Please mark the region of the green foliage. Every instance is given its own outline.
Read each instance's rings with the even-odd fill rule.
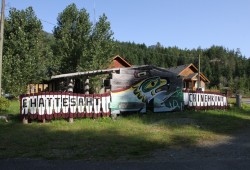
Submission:
[[[3,97],[0,97],[0,111],[5,110],[7,110],[9,108],[10,104],[9,100]]]
[[[44,33],[42,27],[40,20],[36,17],[35,13],[31,7],[24,10],[11,9],[8,17],[5,23],[3,61],[3,89],[7,92],[14,94],[16,96],[26,91],[26,87],[28,83],[38,83],[52,75],[79,71],[96,70],[106,68],[115,54],[119,54],[133,65],[141,65],[148,64],[166,68],[184,64],[194,63],[198,67],[198,55],[201,55],[201,71],[211,82],[208,88],[213,88],[220,89],[224,87],[229,87],[232,93],[250,94],[250,58],[245,58],[241,53],[239,49],[234,50],[230,50],[220,46],[213,46],[207,49],[203,49],[199,48],[190,50],[186,49],[180,49],[177,47],[164,47],[158,42],[156,45],[148,47],[144,44],[137,44],[129,42],[122,42],[114,41],[110,23],[105,14],[101,15],[96,23],[91,23],[89,13],[84,9],[78,9],[74,3],[65,8],[58,16],[57,21],[57,25],[54,29],[53,35]],[[93,78],[93,84],[100,84],[99,78]]]
[[[203,49],[199,48],[190,50],[186,49],[180,49],[176,47],[170,47],[166,48],[158,44],[154,46],[146,47],[145,44],[138,44],[127,42],[116,42],[117,47],[116,52],[122,56],[133,65],[139,65],[143,64],[154,65],[167,68],[170,67],[174,67],[180,65],[192,63],[198,67],[198,56],[201,55],[201,70],[204,75],[212,82],[209,84],[209,88],[213,88],[220,89],[224,87],[230,87],[232,93],[236,93],[249,94],[250,88],[250,76],[249,78],[250,70],[250,58],[246,58],[242,56],[239,49],[235,50],[229,50],[221,46],[213,46],[207,49]]]
[[[63,12],[59,14],[58,19],[58,26],[54,30],[55,44],[53,48],[54,50],[55,58],[59,72],[64,73],[89,70],[94,70],[108,67],[106,66],[108,60],[109,61],[113,54],[114,43],[112,37],[113,33],[111,30],[110,24],[107,20],[107,18],[104,14],[100,17],[98,22],[94,26],[89,19],[89,15],[85,9],[78,10],[75,4],[71,4],[65,8]]]
[[[113,57],[114,42],[112,37],[113,35],[110,24],[107,19],[106,15],[103,14],[99,19],[99,20],[94,26],[92,33],[90,37],[90,59],[90,68],[94,70],[102,69],[107,68],[110,63],[107,61],[111,61],[111,57]],[[81,67],[82,68],[86,67],[86,62],[81,62],[80,68]]]
[[[10,9],[9,15],[5,23],[4,39],[3,64],[3,87],[6,92],[10,92],[14,95],[17,96],[22,93],[26,93],[26,88],[28,83],[38,83],[42,80],[47,78],[48,68],[50,64],[50,60],[52,53],[49,47],[45,42],[44,35],[42,30],[42,26],[40,20],[36,16],[32,8],[30,7],[25,10],[18,10],[14,8]]]
[[[54,51],[54,60],[56,60],[56,65],[59,70],[58,71],[62,73],[76,72],[77,70],[78,64],[84,61],[88,62],[89,52],[88,48],[90,39],[90,34],[92,25],[89,19],[89,15],[85,9],[78,10],[75,4],[71,4],[65,8],[63,12],[59,14],[58,19],[58,26],[56,26],[54,30],[55,44],[53,49]]]

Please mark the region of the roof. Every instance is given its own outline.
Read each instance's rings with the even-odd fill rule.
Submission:
[[[181,73],[183,73],[185,69],[189,68],[192,69],[195,73],[199,73],[198,72],[197,66],[196,68],[191,62],[191,64],[187,64],[174,67],[168,68],[167,70],[176,74],[181,75],[183,74]],[[205,81],[207,82],[211,82],[209,80],[204,74],[200,73],[201,78]],[[184,77],[187,78],[192,78],[196,75],[195,74],[191,74],[187,76]]]
[[[154,69],[165,72],[169,72],[171,74],[173,74],[174,73],[170,72],[169,71],[163,68],[158,67],[150,65],[143,65],[141,66],[137,66],[122,68],[115,68],[99,70],[90,71],[82,72],[69,73],[65,74],[55,75],[51,77],[51,79],[68,78],[78,77],[87,76],[91,76],[103,74],[108,74],[113,72],[117,72],[121,70],[138,69]],[[175,73],[174,75],[176,75]]]
[[[125,60],[125,59],[118,55],[114,56],[116,57],[113,57],[112,61],[109,67],[110,68],[116,68],[120,67],[121,64],[122,66],[123,67],[131,67],[132,65]],[[116,61],[119,63],[118,65],[116,62]]]
[[[187,65],[182,65],[174,67],[167,68],[167,70],[176,74],[180,75],[181,72],[185,69],[191,65],[192,64],[185,64]]]
[[[198,75],[198,73],[194,73],[192,74],[191,74],[185,77],[185,79],[192,79]]]

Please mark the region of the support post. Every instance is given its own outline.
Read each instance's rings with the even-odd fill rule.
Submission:
[[[197,89],[200,90],[200,56],[199,54],[199,58],[198,61],[199,59],[198,72],[198,85]]]
[[[73,123],[74,121],[74,119],[73,118],[69,118],[69,123]]]
[[[85,94],[89,94],[89,78],[87,77],[84,84],[84,92]]]
[[[2,0],[1,15],[0,28],[1,26],[0,31],[1,31],[0,34],[0,98],[2,95],[2,59],[3,47],[4,31],[4,16],[5,4],[5,0]]]
[[[24,115],[22,120],[23,124],[28,124],[28,119],[24,118],[26,117]]]
[[[239,108],[241,108],[241,105],[242,95],[238,94],[236,96],[236,106]]]
[[[68,82],[68,87],[67,91],[70,92],[74,93],[73,92],[74,84],[73,79],[70,79],[69,84]]]
[[[71,93],[73,93],[74,86],[74,82],[73,79],[70,79],[68,84],[68,88],[67,91]],[[69,123],[73,123],[74,121],[73,117],[69,117]],[[69,115],[70,113],[70,108],[69,110]]]

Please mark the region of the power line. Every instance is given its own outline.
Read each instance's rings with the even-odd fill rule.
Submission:
[[[48,21],[41,19],[40,18],[41,21],[47,23],[51,25],[57,26],[57,25]]]
[[[55,26],[57,26],[57,25],[49,21],[39,18],[38,17],[39,20],[45,23]],[[10,11],[12,9],[16,7],[12,7],[9,3],[6,5],[4,6],[9,8],[5,8],[6,11]]]

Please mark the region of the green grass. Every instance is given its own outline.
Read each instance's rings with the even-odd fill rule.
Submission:
[[[4,111],[0,111],[0,115],[7,115],[5,114],[11,115],[15,115],[19,114],[20,110],[20,102],[17,100],[10,100],[10,104],[11,103],[9,108],[8,109]]]
[[[8,122],[0,119],[0,158],[32,158],[55,159],[73,159],[96,160],[129,159],[148,157],[152,152],[158,149],[165,149],[173,147],[196,147],[200,141],[207,141],[220,140],[220,136],[229,134],[247,126],[250,124],[250,105],[243,105],[242,109],[232,108],[226,111],[193,111],[162,113],[150,113],[142,115],[137,114],[129,116],[122,117],[114,121],[110,118],[88,119],[75,119],[73,124],[69,123],[65,120],[53,120],[44,124],[39,122],[34,121],[28,124],[24,124],[18,119],[19,111],[19,101],[12,101],[11,106],[5,113],[13,115]]]

